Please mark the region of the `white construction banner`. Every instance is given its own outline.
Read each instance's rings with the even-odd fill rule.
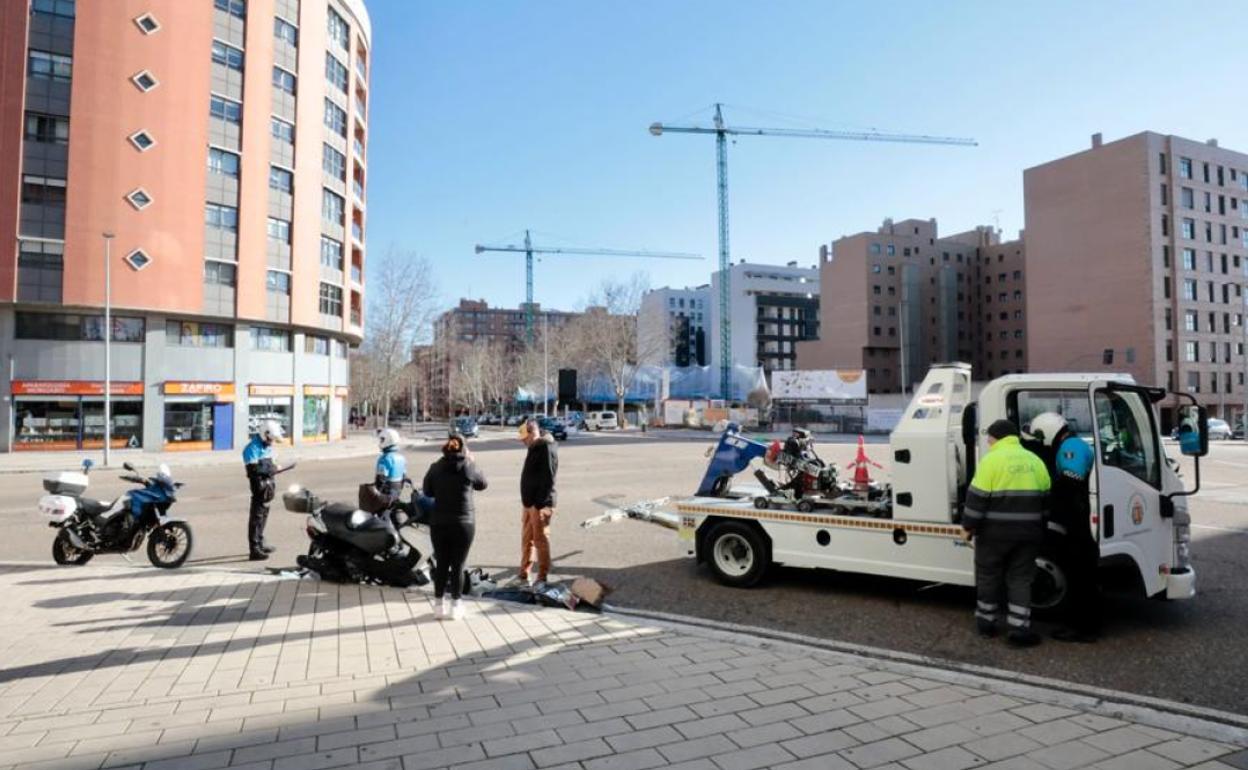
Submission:
[[[771,390],[773,401],[802,401],[865,405],[867,401],[867,382],[864,370],[778,370],[772,372]]]

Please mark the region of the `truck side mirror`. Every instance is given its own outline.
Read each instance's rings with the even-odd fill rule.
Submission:
[[[1178,408],[1180,453],[1186,456],[1202,457],[1207,455],[1209,450],[1209,436],[1207,411],[1203,406],[1193,405],[1185,405]]]

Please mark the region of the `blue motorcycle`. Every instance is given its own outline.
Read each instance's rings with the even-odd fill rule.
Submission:
[[[86,459],[80,472],[59,473],[42,481],[47,493],[39,502],[40,511],[50,519],[49,526],[58,530],[52,549],[54,561],[61,565],[83,565],[99,553],[127,553],[137,551],[146,539],[148,558],[154,566],[167,569],[179,568],[190,555],[193,542],[190,526],[183,520],[169,516],[169,510],[182,484],[173,480],[169,467],[163,463],[153,477],[142,477],[128,461],[122,465],[129,472],[120,479],[142,486],[131,490],[108,502],[84,497],[93,463]]]

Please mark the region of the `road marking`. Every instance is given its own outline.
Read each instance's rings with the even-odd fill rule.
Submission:
[[[1223,460],[1214,460],[1210,461],[1217,464],[1230,466],[1244,468],[1248,468],[1248,463],[1235,462]]]

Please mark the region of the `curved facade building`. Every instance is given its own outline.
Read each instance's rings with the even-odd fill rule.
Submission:
[[[3,3],[0,20],[0,348],[5,366],[0,441],[9,450],[100,448],[103,438],[105,264],[111,272],[113,443],[152,450],[240,448],[257,419],[278,418],[296,443],[329,440],[343,434],[348,377],[347,350],[362,333],[368,83],[372,29],[361,0],[31,0]]]

